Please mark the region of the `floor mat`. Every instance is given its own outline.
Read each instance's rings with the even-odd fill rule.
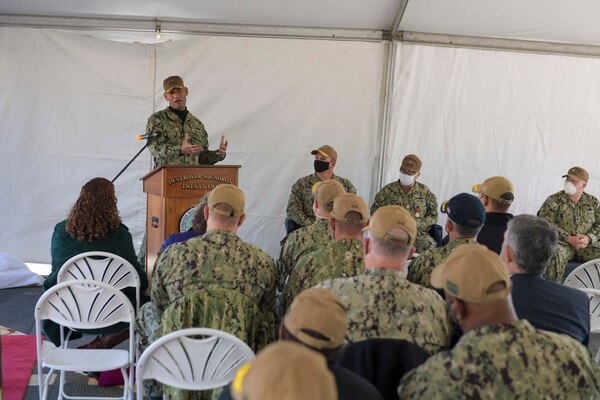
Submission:
[[[21,335],[0,335],[2,359],[2,399],[7,400],[20,400],[24,398],[27,390],[29,381],[36,358],[35,336]]]

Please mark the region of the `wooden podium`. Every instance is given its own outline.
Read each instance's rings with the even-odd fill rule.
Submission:
[[[146,272],[150,283],[158,251],[166,238],[173,233],[185,231],[191,226],[192,215],[191,211],[199,202],[204,195],[220,184],[226,183],[238,186],[238,175],[239,165],[171,165],[159,167],[143,177],[143,190],[147,195],[146,233],[147,237],[146,248]]]

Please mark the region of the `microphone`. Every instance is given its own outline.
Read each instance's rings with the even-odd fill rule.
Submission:
[[[146,140],[154,138],[159,137],[162,135],[162,132],[158,131],[154,131],[143,135],[139,135],[137,136],[137,140]]]

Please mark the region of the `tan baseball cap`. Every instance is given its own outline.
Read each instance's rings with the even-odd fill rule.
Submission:
[[[165,93],[167,93],[176,88],[184,88],[185,86],[183,80],[180,76],[170,76],[163,81],[163,86]]]
[[[589,179],[589,174],[584,168],[576,166],[571,168],[570,168],[567,173],[568,174],[561,176],[564,178],[568,176],[569,177],[576,180],[577,181],[584,181],[587,183]]]
[[[410,154],[405,156],[400,167],[400,171],[406,174],[411,175],[415,175],[420,171],[422,164],[421,160],[414,154]]]
[[[318,350],[325,349],[334,349],[343,345],[348,325],[348,321],[345,306],[339,297],[331,291],[324,289],[307,289],[296,296],[283,320],[283,324],[289,333],[308,346]]]
[[[338,400],[337,388],[335,379],[328,367],[325,356],[300,344],[287,341],[282,341],[270,345],[261,351],[255,359],[239,368],[231,385],[230,392],[234,400],[304,400],[308,399],[331,400]]]
[[[337,181],[332,179],[327,180],[318,182],[313,186],[312,191],[320,206],[324,206],[330,213],[333,209],[333,206],[335,198],[342,194],[346,193],[345,189],[341,183]]]
[[[489,250],[484,246],[476,244],[464,244],[455,248],[451,254],[444,263],[439,265],[431,273],[431,283],[434,288],[444,289],[453,296],[465,301],[476,303],[483,303],[504,298],[510,295],[512,286],[507,268],[497,253]]]
[[[476,193],[481,193],[505,204],[511,204],[514,199],[514,189],[512,183],[506,178],[499,176],[495,176],[487,179],[481,184],[475,184],[471,190]]]
[[[323,145],[317,149],[311,151],[311,154],[314,155],[318,153],[326,157],[330,157],[333,161],[337,161],[337,152],[331,146],[327,145]]]
[[[365,200],[355,194],[347,193],[338,196],[334,199],[333,210],[330,216],[336,220],[352,224],[367,224],[369,216],[368,207]],[[348,217],[348,213],[355,212],[360,214],[360,218],[354,218]]]
[[[230,184],[220,184],[210,192],[207,203],[209,208],[209,211],[227,217],[239,217],[244,213],[245,201],[245,197],[243,192],[235,186]],[[233,208],[233,212],[230,213],[222,209],[215,208],[216,204],[224,203]]]
[[[369,225],[363,230],[369,231],[380,239],[397,242],[402,242],[411,245],[414,243],[417,232],[417,223],[407,210],[400,206],[396,205],[390,205],[381,207],[375,211],[369,222]],[[404,239],[399,237],[394,234],[397,229],[405,231],[408,235],[408,242]]]

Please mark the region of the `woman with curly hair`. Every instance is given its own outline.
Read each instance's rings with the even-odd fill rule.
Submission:
[[[71,209],[67,218],[55,226],[51,243],[52,271],[43,284],[46,290],[57,284],[57,275],[63,264],[73,256],[90,251],[105,251],[121,256],[135,267],[140,277],[141,291],[147,290],[148,282],[145,271],[141,267],[138,262],[133,245],[132,237],[128,229],[121,221],[117,207],[117,201],[113,184],[105,178],[94,178],[85,184],[82,188],[78,199]],[[128,331],[122,323],[115,326],[108,327],[92,333],[102,333],[91,342],[80,348],[112,348],[128,337]],[[44,323],[44,330],[51,341],[58,346],[60,342],[60,332],[57,324],[47,320]],[[123,290],[134,306],[136,301],[135,288],[127,288]],[[70,339],[75,339],[81,337],[81,333],[73,332]]]

